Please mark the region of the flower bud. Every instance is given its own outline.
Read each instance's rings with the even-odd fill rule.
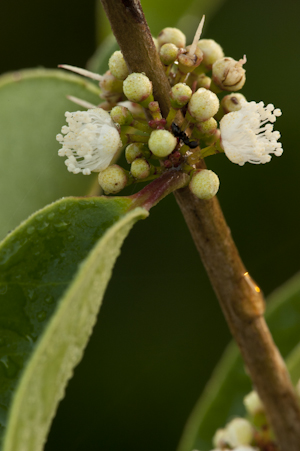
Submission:
[[[159,46],[161,46],[167,43],[171,43],[175,45],[179,48],[184,48],[186,44],[186,38],[184,34],[179,30],[180,29],[167,27],[163,29],[160,33],[157,38]]]
[[[244,56],[244,60],[237,61],[229,57],[225,57],[218,60],[213,64],[212,69],[212,77],[214,82],[220,89],[230,91],[236,91],[242,88],[245,83],[246,78],[245,75],[245,70],[242,66],[246,61]]]
[[[181,53],[178,57],[178,65],[179,69],[182,73],[186,74],[193,71],[193,70],[199,66],[202,61],[203,57],[203,54],[200,48],[196,47],[194,52],[195,53],[191,54],[187,51],[189,50],[191,46],[186,47],[186,53]]]
[[[121,51],[115,51],[111,56],[108,63],[110,71],[117,79],[121,80],[125,80],[129,74],[129,72],[125,61],[123,55]]]
[[[217,429],[213,437],[213,446],[217,448],[221,448],[222,450],[226,444],[226,430],[224,429]]]
[[[150,166],[148,162],[148,161],[143,158],[137,158],[132,162],[130,171],[133,177],[134,177],[139,180],[147,178],[150,174]]]
[[[111,111],[110,115],[114,123],[118,123],[120,125],[130,125],[133,121],[133,117],[131,113],[126,107],[119,105],[114,107]]]
[[[227,431],[226,439],[227,443],[233,448],[237,447],[241,445],[248,445],[252,442],[253,436],[253,429],[249,421],[242,418],[236,418],[230,422],[226,427],[226,433]]]
[[[187,85],[183,83],[177,83],[177,84],[173,86],[171,90],[170,95],[171,106],[175,109],[179,109],[181,108],[188,103],[191,98],[192,94],[192,92],[191,88]]]
[[[224,54],[222,49],[220,45],[213,40],[211,39],[202,39],[197,43],[197,47],[201,49],[203,53],[203,59],[202,63],[205,67],[207,70],[211,70],[213,64],[219,59],[223,58]]]
[[[203,74],[198,75],[197,80],[197,87],[198,89],[201,88],[209,89],[211,84],[211,78],[207,76],[207,75],[203,73]]]
[[[178,47],[175,45],[171,43],[165,43],[160,49],[159,54],[161,62],[166,66],[168,66],[173,63],[177,58],[179,51]]]
[[[246,409],[249,414],[253,416],[257,414],[257,413],[264,412],[264,406],[261,400],[256,391],[252,391],[246,396],[244,398],[243,402]]]
[[[146,149],[145,145],[142,143],[132,143],[128,145],[125,150],[125,155],[126,161],[130,164],[136,159],[142,157]],[[149,152],[149,158],[151,154],[149,150],[146,151]]]
[[[188,105],[188,110],[190,115],[198,122],[205,121],[209,119],[214,116],[217,112],[219,108],[219,99],[215,94],[208,90],[204,88],[200,88],[193,94],[190,101]]]
[[[148,146],[154,155],[160,158],[163,158],[167,156],[172,153],[175,148],[177,144],[177,140],[169,131],[165,130],[156,130],[151,133],[148,143]]]
[[[157,38],[156,38],[152,36],[153,41],[156,49],[158,51],[159,50],[159,46]]]
[[[146,118],[144,110],[138,103],[131,102],[127,100],[127,101],[120,102],[117,104],[126,107],[132,114],[135,119],[139,119],[146,120]]]
[[[243,101],[246,101],[246,99],[242,94],[238,93],[234,93],[227,95],[223,98],[220,105],[223,107],[224,111],[225,114],[236,111],[241,110]]]
[[[209,134],[217,128],[218,124],[216,120],[213,117],[205,121],[199,123],[198,122],[196,126],[199,131],[204,134]]]
[[[112,165],[103,171],[99,173],[98,178],[99,183],[105,194],[115,194],[122,190],[127,184],[127,176],[123,168],[117,165]]]
[[[108,95],[112,95],[122,93],[123,89],[123,83],[122,81],[117,79],[110,71],[107,71],[103,76],[103,77],[99,84],[101,89],[103,90],[105,98],[110,96]]]
[[[192,193],[196,196],[201,199],[206,199],[204,200],[210,199],[215,196],[219,188],[219,179],[217,175],[213,171],[204,169],[197,171],[193,174],[191,182],[189,183],[189,187]]]
[[[132,73],[127,77],[123,83],[123,91],[125,95],[130,101],[139,103],[147,99],[152,93],[152,83],[147,76],[141,73]]]

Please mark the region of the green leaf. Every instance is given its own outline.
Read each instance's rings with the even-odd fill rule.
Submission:
[[[177,451],[190,451],[194,449],[205,451],[212,448],[212,438],[217,428],[223,427],[232,415],[243,415],[245,411],[242,401],[244,396],[251,390],[251,382],[244,369],[243,363],[236,345],[232,342],[225,351],[202,395],[195,406],[186,424]],[[268,299],[268,305],[266,313],[266,319],[276,344],[285,359],[299,341],[300,305],[300,276],[297,275],[275,292]],[[290,365],[293,376],[300,368],[300,349],[298,348],[290,359]]]
[[[4,450],[17,450],[36,451],[41,449],[59,401],[63,395],[65,386],[72,373],[74,366],[79,362],[95,321],[105,288],[111,275],[112,268],[122,243],[134,223],[148,215],[147,211],[141,208],[130,210],[132,202],[129,198],[69,198],[58,201],[34,214],[5,239],[0,246],[0,381],[1,433],[3,434],[8,410],[14,391],[23,371],[23,375],[15,395],[10,417]],[[23,369],[30,356],[29,364]]]
[[[86,100],[95,104],[99,103],[99,90],[97,86],[86,81],[82,78],[68,73],[62,70],[34,69],[7,74],[0,77],[0,122],[1,126],[0,141],[0,154],[2,163],[0,167],[0,206],[1,210],[0,239],[36,210],[57,199],[64,196],[87,194],[95,180],[93,176],[86,177],[81,174],[75,176],[67,172],[63,159],[56,156],[59,145],[55,138],[65,121],[64,113],[68,110],[74,111],[81,109],[65,97],[69,94]]]

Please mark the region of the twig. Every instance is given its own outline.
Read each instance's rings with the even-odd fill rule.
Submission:
[[[218,202],[216,198],[208,201],[201,201],[194,196],[187,187],[174,192],[176,199],[181,209],[201,257],[232,333],[237,342],[254,384],[265,406],[267,414],[275,432],[281,451],[300,451],[300,408],[283,359],[274,343],[263,316],[264,308],[264,301],[260,290],[248,274],[241,260],[232,238]],[[169,113],[169,95],[170,88],[158,56],[140,4],[139,0],[101,0],[130,71],[145,72],[153,83],[155,99],[159,102],[164,118]]]

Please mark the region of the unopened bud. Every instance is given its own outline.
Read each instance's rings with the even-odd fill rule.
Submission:
[[[103,77],[99,84],[101,89],[103,90],[106,97],[110,94],[113,94],[111,95],[122,93],[123,89],[123,81],[122,81],[118,79],[109,71],[107,71],[103,76]]]
[[[144,155],[150,158],[151,154],[151,153],[143,143],[137,143],[135,142],[128,145],[125,150],[125,155],[126,161],[130,164],[136,159],[141,157]]]
[[[123,55],[121,51],[115,51],[111,56],[108,63],[110,71],[117,79],[121,80],[125,80],[129,74],[129,72],[125,61]]]
[[[203,54],[200,48],[196,47],[194,52],[195,53],[191,54],[187,51],[189,50],[191,46],[186,47],[186,53],[181,53],[178,57],[178,65],[179,69],[182,73],[186,74],[193,71],[193,70],[199,66],[203,59]]]
[[[212,77],[214,82],[220,89],[230,91],[236,91],[242,88],[245,83],[246,78],[245,75],[245,69],[243,69],[243,65],[246,61],[246,58],[239,61],[237,61],[229,57],[225,57],[218,60],[213,64],[212,69]]]
[[[130,125],[133,121],[133,117],[130,111],[126,107],[119,105],[114,107],[111,111],[110,115],[112,119],[114,122],[119,124],[120,125]]]
[[[217,448],[221,448],[222,450],[226,444],[226,430],[224,429],[217,429],[213,437],[213,446]]]
[[[192,94],[192,92],[191,88],[187,85],[183,83],[177,83],[177,84],[173,86],[171,90],[170,95],[171,106],[176,109],[180,109],[181,108],[188,103],[191,98]]]
[[[150,166],[147,160],[146,160],[142,158],[137,158],[132,162],[130,171],[133,177],[134,177],[139,180],[147,178],[150,174]]]
[[[197,80],[197,88],[202,88],[209,89],[211,84],[211,78],[207,76],[207,75],[203,73],[203,74],[198,75]]]
[[[152,93],[152,83],[147,76],[141,73],[132,73],[127,77],[123,83],[123,91],[125,95],[130,101],[139,103],[147,99]]]
[[[128,101],[122,101],[124,102],[120,102],[117,104],[125,107],[131,112],[135,119],[140,119],[145,120],[146,118],[145,113],[143,107],[142,107],[137,103],[132,102]]]
[[[253,439],[253,429],[249,421],[242,418],[235,418],[226,426],[226,430],[227,434],[226,439],[227,443],[232,447],[235,448],[241,445],[250,445]]]
[[[177,140],[171,133],[166,130],[156,130],[151,133],[148,143],[148,146],[152,153],[159,158],[163,158],[167,156],[172,153],[175,148],[177,144]]]
[[[175,45],[179,48],[184,48],[186,44],[186,38],[184,34],[179,30],[180,29],[167,27],[163,29],[160,33],[157,38],[159,46],[161,46],[167,43],[171,43]]]
[[[127,176],[123,168],[117,165],[112,165],[103,171],[99,173],[98,178],[99,183],[105,194],[115,194],[122,190],[126,186],[127,182]]]
[[[216,120],[213,117],[205,121],[197,123],[197,125],[196,126],[199,131],[204,134],[209,134],[217,128],[218,124]]]
[[[153,41],[156,49],[158,51],[159,50],[159,46],[157,38],[156,38],[152,36]]]
[[[200,88],[193,94],[190,101],[188,105],[188,110],[190,115],[198,122],[205,121],[209,119],[214,116],[217,112],[219,108],[219,100],[217,96],[212,92],[204,88]]]
[[[253,416],[257,414],[258,413],[264,412],[264,406],[261,400],[256,391],[252,391],[245,397],[244,398],[243,402],[246,409],[249,414]]]
[[[234,93],[227,95],[222,99],[221,104],[226,114],[232,112],[240,110],[242,107],[242,103],[247,100],[246,99],[242,94],[238,93]]]
[[[165,66],[168,66],[173,63],[177,58],[179,51],[178,47],[175,45],[171,43],[165,43],[160,49],[159,53],[160,59]]]
[[[197,47],[198,47],[202,50],[203,54],[203,59],[202,63],[205,67],[207,70],[211,70],[213,64],[219,59],[223,58],[224,56],[223,50],[220,45],[213,40],[211,39],[202,39],[197,43]]]
[[[189,183],[189,187],[192,193],[199,198],[205,200],[210,199],[215,196],[218,191],[219,187],[219,179],[217,175],[213,171],[204,169],[197,171],[193,174],[191,182]]]

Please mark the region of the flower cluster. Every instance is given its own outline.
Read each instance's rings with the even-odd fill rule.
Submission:
[[[92,172],[99,172],[98,180],[105,193],[116,193],[132,183],[151,180],[171,169],[186,172],[190,177],[189,187],[196,196],[205,200],[214,196],[219,189],[219,179],[212,171],[203,169],[202,160],[210,155],[224,153],[230,161],[242,166],[247,162],[255,164],[270,162],[272,154],[279,157],[282,153],[282,145],[278,141],[280,134],[273,130],[274,122],[282,113],[271,104],[264,106],[263,102],[247,102],[243,95],[236,92],[244,86],[246,56],[239,60],[225,56],[222,47],[212,39],[200,39],[204,21],[203,17],[192,44],[187,46],[185,35],[177,28],[164,28],[155,41],[160,59],[170,83],[170,109],[166,119],[162,116],[158,102],[153,98],[152,83],[146,75],[141,73],[130,74],[122,53],[118,51],[114,52],[109,61],[109,70],[103,75],[95,74],[85,70],[68,66],[61,67],[98,80],[104,102],[97,106],[75,98],[69,98],[88,111],[66,112],[67,126],[63,126],[57,138],[62,147],[57,154],[68,158],[64,161],[71,173],[88,175]],[[114,164],[122,149],[125,149],[125,157],[130,166],[129,170]]]

